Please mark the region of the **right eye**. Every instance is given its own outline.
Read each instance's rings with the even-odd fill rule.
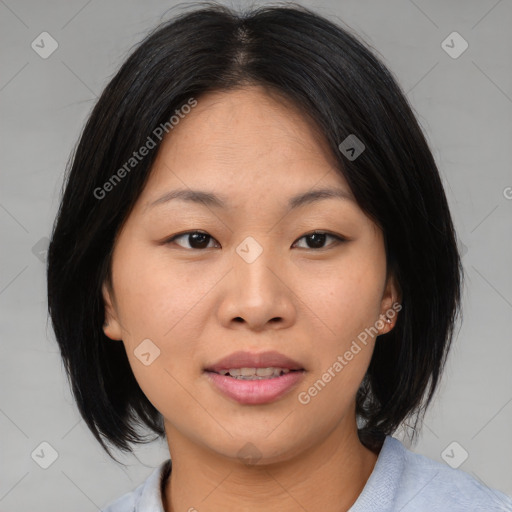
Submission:
[[[174,235],[163,243],[166,245],[170,244],[175,241],[183,238],[189,243],[189,247],[184,247],[180,244],[176,244],[186,249],[194,249],[198,250],[208,248],[208,242],[211,240],[215,240],[212,236],[204,232],[198,231],[191,231],[175,235]]]

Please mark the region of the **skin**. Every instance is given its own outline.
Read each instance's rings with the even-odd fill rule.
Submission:
[[[367,327],[374,326],[400,297],[395,278],[387,273],[383,233],[360,209],[320,133],[294,106],[257,85],[227,92],[212,92],[198,99],[198,105],[176,125],[164,140],[146,186],[116,240],[112,264],[113,290],[104,283],[103,292],[108,323],[103,329],[109,338],[123,341],[134,374],[145,395],[163,415],[173,469],[164,494],[165,512],[192,511],[208,512],[265,510],[282,512],[311,511],[338,512],[348,510],[360,494],[378,458],[358,440],[354,398],[370,362],[376,338],[370,337],[367,344],[306,406],[298,401],[298,394],[312,386]],[[299,386],[274,402],[258,405],[241,405],[213,388],[202,368],[237,350],[260,352],[274,349],[300,362],[307,371]],[[176,200],[148,208],[149,203],[175,188],[203,189],[226,196],[228,207],[222,209]],[[286,213],[288,198],[312,188],[341,187],[352,199],[325,198]],[[235,250],[250,235],[264,250],[254,262],[248,264]],[[160,355],[146,367],[133,352],[147,337],[160,349]],[[331,236],[316,244],[306,235],[315,230],[327,231],[349,239],[338,244]],[[248,465],[237,454],[250,441],[260,458]],[[166,245],[172,235],[196,230],[211,236],[198,241],[186,235]],[[381,322],[380,335],[393,328],[396,317],[389,323]]]

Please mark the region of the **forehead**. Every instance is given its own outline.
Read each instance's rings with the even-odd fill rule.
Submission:
[[[233,189],[260,194],[293,192],[318,185],[342,186],[349,192],[347,184],[339,171],[339,165],[332,153],[325,137],[314,123],[295,105],[281,96],[260,86],[252,86],[243,89],[210,92],[197,99],[197,105],[174,126],[162,143],[144,194],[146,200],[164,188],[206,186],[212,189],[229,191]]]

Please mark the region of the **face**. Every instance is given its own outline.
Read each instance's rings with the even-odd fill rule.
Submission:
[[[112,292],[104,285],[107,325],[104,332],[111,338],[123,341],[135,377],[146,396],[164,417],[171,455],[181,441],[224,457],[239,457],[241,448],[251,442],[261,462],[283,460],[302,453],[336,428],[346,432],[355,430],[355,397],[370,361],[375,341],[365,330],[377,326],[379,333],[388,332],[394,324],[381,321],[398,298],[394,279],[387,276],[383,232],[360,210],[318,130],[291,105],[266,93],[262,88],[254,87],[232,91],[210,93],[198,99],[197,106],[179,121],[163,142],[146,186],[116,240],[112,264]],[[262,403],[243,403],[219,391],[204,368],[237,351],[257,353],[274,350],[298,362],[303,370],[283,395]],[[157,201],[164,195],[179,189],[205,191],[221,198],[223,205],[210,201],[199,202],[177,198]],[[342,194],[290,205],[291,198],[320,189],[339,190]]]

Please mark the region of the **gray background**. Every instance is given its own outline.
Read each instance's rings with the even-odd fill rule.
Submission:
[[[127,470],[108,459],[79,416],[70,394],[51,327],[47,326],[44,267],[45,245],[57,208],[65,164],[94,102],[127,53],[156,23],[176,13],[175,3],[159,0],[63,1],[0,0],[1,74],[0,83],[2,183],[0,197],[2,244],[0,275],[1,333],[0,383],[0,510],[5,512],[69,510],[84,512],[101,508],[111,500],[136,487],[169,454],[165,442],[137,449],[135,457],[119,457],[129,465]],[[301,2],[334,21],[343,20],[369,43],[393,72],[412,103],[441,170],[464,256],[467,284],[464,295],[463,324],[456,338],[438,398],[426,417],[421,439],[412,449],[433,459],[460,464],[466,451],[470,456],[458,467],[492,487],[512,495],[512,349],[510,321],[512,314],[512,273],[510,269],[512,250],[512,57],[512,6],[509,0],[461,1],[317,1]],[[30,45],[45,30],[58,42],[58,49],[44,60]],[[468,42],[469,48],[457,58],[450,57],[441,44],[454,30]],[[39,465],[50,460],[51,450],[40,443],[48,442],[59,456],[46,470]],[[458,50],[461,42],[448,43]]]

